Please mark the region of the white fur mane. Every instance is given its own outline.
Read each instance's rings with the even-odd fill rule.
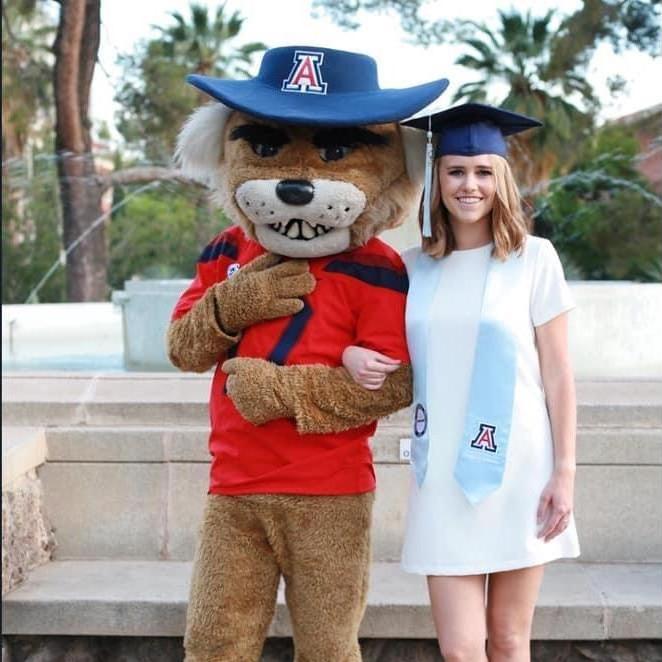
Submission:
[[[223,139],[225,125],[232,109],[218,102],[212,102],[195,110],[184,124],[178,136],[174,159],[178,167],[182,170],[184,174],[207,185],[211,184],[214,179],[220,163],[223,157]]]

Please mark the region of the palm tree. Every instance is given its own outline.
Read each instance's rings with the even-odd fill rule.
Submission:
[[[226,45],[240,33],[244,20],[236,10],[229,18],[225,16],[225,3],[219,6],[214,15],[210,18],[208,7],[191,2],[189,23],[179,11],[170,13],[176,24],[163,28],[157,27],[163,37],[163,51],[164,55],[192,68],[195,73],[222,77],[249,76],[247,69],[251,64],[253,55],[267,48],[262,42],[253,42],[228,50]]]
[[[542,119],[545,124],[543,128],[511,139],[511,156],[519,181],[526,189],[547,180],[554,168],[564,169],[570,165],[577,148],[577,142],[591,125],[596,102],[591,85],[581,76],[572,71],[559,71],[552,61],[557,35],[550,26],[555,12],[550,11],[540,18],[532,18],[530,11],[525,14],[513,11],[498,11],[500,24],[497,30],[491,30],[484,24],[471,21],[464,22],[459,41],[472,49],[473,53],[464,54],[456,60],[457,64],[482,73],[481,79],[460,85],[453,100],[485,102],[488,98],[488,88],[495,83],[505,83],[508,90],[505,97],[497,101],[497,105],[511,110]]]

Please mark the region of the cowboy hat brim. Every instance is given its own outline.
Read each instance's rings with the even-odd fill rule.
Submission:
[[[430,103],[444,92],[449,83],[445,78],[413,87],[401,89],[382,89],[328,94],[315,94],[283,91],[257,79],[243,80],[226,80],[194,74],[187,76],[187,82],[227,106],[258,118],[288,124],[297,124],[315,126],[354,126],[398,122],[409,117]]]

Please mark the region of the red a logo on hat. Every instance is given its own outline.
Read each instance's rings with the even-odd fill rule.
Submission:
[[[281,89],[281,91],[318,94],[326,95],[327,87],[327,83],[322,80],[321,72],[320,68],[323,61],[324,53],[320,52],[300,51],[296,50],[294,57],[294,65],[290,73],[288,78],[284,80]]]
[[[497,448],[494,437],[496,427],[491,425],[480,423],[480,429],[475,439],[471,440],[471,447],[492,452],[496,452]]]

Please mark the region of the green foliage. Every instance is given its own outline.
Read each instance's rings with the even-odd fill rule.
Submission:
[[[40,5],[24,0],[7,0],[3,2],[2,13],[3,24],[2,35],[2,88],[3,142],[2,146],[3,162],[9,157],[20,157],[28,141],[42,141],[47,131],[52,130],[52,57],[51,48],[57,22]]]
[[[660,0],[584,0],[581,7],[562,21],[555,39],[551,59],[551,68],[557,75],[565,71],[584,72],[591,56],[599,44],[608,41],[616,52],[628,48],[635,48],[655,56],[659,55],[661,32]]]
[[[552,181],[547,193],[537,200],[535,218],[536,233],[550,238],[562,255],[578,271],[578,277],[601,280],[616,279],[651,281],[662,281],[662,200],[648,189],[635,169],[632,161],[638,150],[636,141],[624,127],[608,126],[597,133],[591,144],[587,146],[578,168],[570,174]]]
[[[45,155],[38,155],[30,165],[30,173],[23,162],[12,164],[2,178],[2,303],[25,303],[31,291],[54,264],[58,261],[61,248],[61,222],[59,216],[60,203],[55,161]],[[38,296],[39,302],[61,302],[66,300],[64,270],[59,266],[40,291]]]
[[[140,43],[135,54],[120,56],[119,61],[124,71],[123,82],[114,97],[120,108],[117,115],[117,128],[129,146],[141,152],[149,163],[168,164],[172,155],[177,134],[185,118],[196,105],[197,98],[195,90],[184,83],[185,77],[189,71],[186,65],[174,63],[162,55],[162,44],[156,42]]]
[[[123,289],[124,281],[133,278],[188,278],[194,275],[196,261],[203,247],[229,223],[220,212],[210,210],[206,193],[173,185],[166,186],[162,184],[158,189],[132,197],[113,218],[110,228],[110,257],[109,278],[112,289]]]
[[[572,162],[576,152],[576,146],[591,124],[591,115],[597,106],[591,87],[583,77],[575,75],[572,71],[555,69],[550,60],[556,36],[553,23],[554,11],[548,11],[543,17],[535,18],[531,14],[512,10],[498,12],[499,24],[497,30],[490,29],[486,24],[467,21],[461,23],[457,38],[471,50],[459,58],[456,63],[480,73],[481,79],[460,85],[453,100],[486,102],[494,82],[504,82],[508,90],[504,98],[493,100],[497,105],[531,116],[545,118],[544,126],[525,137],[527,158],[534,158],[550,166]],[[543,167],[535,174],[542,179],[548,174]]]
[[[123,70],[123,82],[114,97],[120,107],[118,115],[118,129],[129,146],[140,151],[150,163],[168,164],[174,149],[176,136],[185,119],[195,107],[208,100],[185,82],[186,75],[194,72],[219,77],[238,77],[245,76],[255,54],[266,47],[260,43],[249,43],[238,46],[234,43],[240,32],[244,20],[236,12],[227,17],[222,4],[211,17],[208,8],[192,3],[189,20],[177,11],[170,14],[174,24],[166,27],[155,27],[161,33],[158,38],[138,43],[134,54],[120,56],[119,62]]]

